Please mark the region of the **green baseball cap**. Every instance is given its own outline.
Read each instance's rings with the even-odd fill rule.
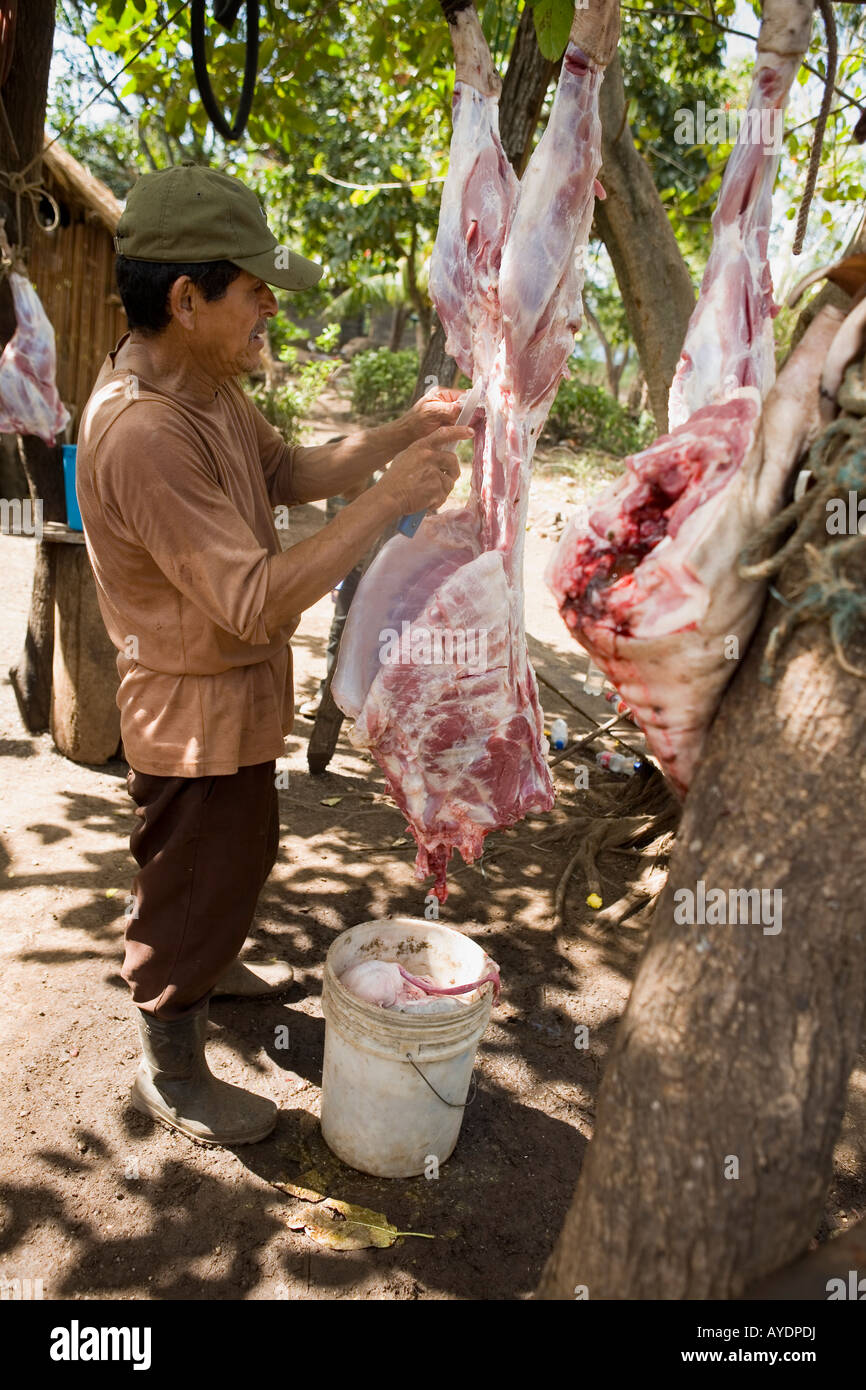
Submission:
[[[271,285],[288,290],[303,290],[318,283],[324,268],[278,242],[267,225],[266,214],[255,193],[239,180],[212,169],[188,163],[140,176],[130,191],[114,239],[115,252],[131,259],[171,263],[184,263],[226,260]]]

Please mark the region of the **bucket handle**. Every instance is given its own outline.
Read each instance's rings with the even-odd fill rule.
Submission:
[[[464,1103],[453,1103],[442,1097],[413,1059],[410,1053],[406,1053],[406,1057],[415,1070],[442,1103],[451,1108],[465,1109],[472,1104],[477,1094],[477,1085],[474,1068],[471,1075],[470,1082],[472,1093]]]

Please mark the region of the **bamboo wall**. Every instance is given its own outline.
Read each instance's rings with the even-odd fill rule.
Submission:
[[[46,187],[68,210],[71,224],[49,233],[35,233],[28,260],[30,275],[55,331],[57,350],[57,382],[60,396],[72,413],[71,438],[75,440],[81,413],[105,356],[126,331],[126,320],[113,279],[114,251],[112,237],[103,223],[49,178]]]

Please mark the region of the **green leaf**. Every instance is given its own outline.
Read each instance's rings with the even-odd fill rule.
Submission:
[[[537,0],[534,10],[534,17],[537,39],[543,56],[551,61],[557,60],[563,53],[567,44],[574,16],[574,6],[571,0]]]
[[[315,120],[310,116],[302,112],[295,112],[291,119],[291,127],[294,132],[298,132],[307,135],[316,135],[319,130],[319,126]]]
[[[426,42],[421,49],[415,61],[418,71],[425,69],[436,56],[445,49],[445,26],[436,25]]]
[[[189,106],[181,99],[174,99],[167,104],[165,111],[165,128],[168,134],[176,136],[181,136],[186,128],[189,116]]]
[[[369,55],[370,63],[377,68],[381,63],[386,50],[386,35],[384,26],[380,26],[370,46]]]

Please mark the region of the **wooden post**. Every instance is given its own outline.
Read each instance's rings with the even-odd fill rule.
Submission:
[[[38,539],[28,622],[22,654],[8,673],[24,725],[32,734],[44,731],[49,726],[54,633],[54,604],[56,573],[54,546]],[[60,447],[48,447],[34,436],[19,437],[18,446],[32,501],[41,500],[43,522],[66,523],[66,512]]]
[[[120,718],[116,700],[118,681],[115,649],[106,632],[98,604],[95,584],[85,546],[81,544],[51,544],[45,548],[55,552],[56,600],[50,716],[51,733],[59,752],[76,762],[101,765],[114,756],[120,740]]]

